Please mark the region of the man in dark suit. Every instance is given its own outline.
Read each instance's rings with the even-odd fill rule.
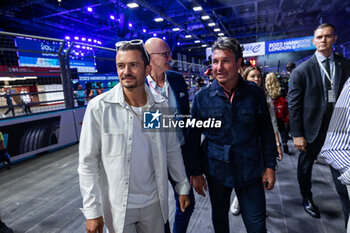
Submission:
[[[188,90],[185,80],[181,74],[170,70],[171,54],[170,49],[166,42],[159,38],[151,38],[146,41],[145,45],[146,49],[150,56],[150,63],[152,67],[151,75],[147,77],[146,82],[154,95],[161,95],[168,100],[170,110],[175,116],[180,115],[177,120],[183,120],[184,116],[190,114]],[[169,175],[169,179],[174,189],[174,195],[176,202],[176,208],[174,225],[173,230],[174,233],[186,233],[187,227],[194,208],[195,202],[192,187],[189,194],[190,200],[190,205],[186,208],[185,212],[181,212],[177,193],[174,188],[176,184]],[[181,147],[185,166],[189,164],[188,160],[189,156],[186,155],[186,145],[185,141],[186,137],[186,130],[184,129],[177,128],[177,134]],[[170,233],[170,228],[167,222],[165,231]],[[188,174],[188,169],[186,168],[187,176]]]
[[[300,152],[298,163],[298,180],[301,194],[303,198],[303,205],[306,212],[313,217],[320,218],[320,213],[317,207],[313,202],[311,188],[311,176],[313,164],[317,157],[324,142],[330,120],[336,100],[346,80],[350,75],[350,61],[333,53],[333,46],[337,39],[334,26],[330,24],[320,24],[314,32],[313,42],[316,48],[315,54],[308,60],[299,65],[291,74],[288,96],[291,132],[294,139],[294,145]],[[339,175],[335,170],[331,168],[332,173],[336,188],[341,199],[346,220],[349,215],[349,210],[350,206],[346,188],[336,179]]]

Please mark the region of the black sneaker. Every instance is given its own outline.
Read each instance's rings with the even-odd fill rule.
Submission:
[[[0,233],[13,233],[13,230],[6,226],[5,223],[4,224],[1,220],[0,222]]]

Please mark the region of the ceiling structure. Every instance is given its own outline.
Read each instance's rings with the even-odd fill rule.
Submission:
[[[0,2],[0,29],[5,31],[63,39],[68,36],[72,39],[76,36],[96,39],[102,42],[102,46],[113,48],[116,41],[135,39],[147,39],[155,35],[162,38],[164,37],[173,51],[200,57],[205,56],[205,46],[210,46],[221,35],[236,37],[242,43],[308,36],[312,35],[316,26],[323,22],[328,22],[336,25],[339,42],[350,41],[350,0],[344,0],[247,0],[243,1],[233,0],[157,0],[89,0],[85,1],[79,0],[8,0]],[[134,8],[127,7],[129,3],[137,3],[138,7]],[[163,18],[162,22],[156,22],[154,18]],[[195,11],[193,7],[201,7],[200,11]],[[214,27],[208,24],[214,22]]]

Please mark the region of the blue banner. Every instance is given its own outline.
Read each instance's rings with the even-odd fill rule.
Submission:
[[[82,74],[80,75],[79,76],[79,81],[95,82],[108,81],[119,81],[119,79],[117,75],[109,74],[96,75],[94,74]]]
[[[269,54],[287,52],[293,52],[298,51],[311,50],[316,49],[312,42],[313,36],[308,36],[310,37],[304,37],[287,39],[270,41],[266,41],[265,50],[265,54]]]

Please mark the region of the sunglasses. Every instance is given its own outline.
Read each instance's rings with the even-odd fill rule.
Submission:
[[[150,61],[149,55],[148,54],[145,48],[143,40],[139,39],[133,39],[135,40],[127,41],[122,41],[118,42],[115,44],[117,52],[122,46],[123,46],[127,44],[134,45],[141,45],[143,48],[146,55],[148,61]]]
[[[165,57],[166,58],[168,58],[173,54],[169,51],[165,51],[167,52],[159,53],[150,53],[150,55],[155,54],[159,54]]]

